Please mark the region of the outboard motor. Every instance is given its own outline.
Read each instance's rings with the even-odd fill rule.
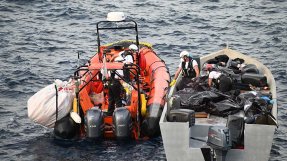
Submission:
[[[170,110],[175,109],[180,109],[181,104],[181,100],[179,95],[173,95],[172,98],[171,96],[169,100],[168,98],[167,105],[167,112],[169,115]]]
[[[231,145],[230,133],[229,129],[226,127],[209,127],[207,145],[208,145],[213,149],[215,150],[216,156],[216,161],[225,161],[226,155],[228,150],[230,149],[232,144]]]
[[[167,117],[167,120],[170,122],[189,122],[189,127],[193,126],[195,123],[195,114],[194,110],[186,109],[172,109],[174,110],[170,110],[170,112]]]
[[[97,108],[92,108],[88,110],[85,117],[85,125],[86,133],[88,138],[92,138],[97,139],[102,137],[103,136],[104,128],[104,122],[103,113],[101,109]]]
[[[131,115],[127,108],[123,107],[118,107],[120,108],[116,108],[113,115],[113,129],[114,135],[115,135],[117,139],[125,139],[131,137],[132,126],[132,122]]]

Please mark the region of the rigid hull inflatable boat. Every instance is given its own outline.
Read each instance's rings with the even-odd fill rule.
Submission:
[[[269,69],[261,63],[250,57],[233,50],[227,48],[202,57],[199,60],[202,75],[204,75],[204,69],[206,65],[224,54],[230,59],[225,62],[226,67],[220,67],[219,70],[224,71],[233,78],[233,91],[241,91],[233,94],[237,92],[224,93],[212,90],[208,88],[200,87],[201,90],[189,88],[178,91],[175,86],[171,86],[168,96],[168,100],[164,108],[160,121],[160,127],[167,160],[198,161],[258,161],[267,161],[269,158],[274,133],[277,126],[277,117],[276,86],[275,81]],[[245,63],[246,68],[238,72],[232,69],[234,65],[234,60],[240,60]],[[221,103],[222,98],[228,98],[228,103]],[[181,80],[180,76],[177,81],[177,85]],[[201,85],[190,85],[197,88]],[[234,66],[238,67],[239,62]]]
[[[51,116],[53,120],[48,118],[43,122],[45,116],[40,116],[39,110],[34,107],[37,105],[43,105],[43,103],[37,100],[41,94],[36,94],[28,100],[28,116],[36,122],[48,127],[54,127],[54,133],[57,138],[68,139],[73,139],[79,137],[85,137],[95,139],[107,138],[118,139],[125,139],[129,138],[136,139],[143,137],[151,137],[160,135],[159,121],[165,102],[165,97],[168,90],[170,79],[169,73],[164,61],[159,58],[152,48],[152,44],[139,42],[137,24],[134,20],[127,20],[122,12],[112,12],[108,14],[107,21],[101,21],[97,23],[97,31],[98,51],[87,63],[77,68],[71,81],[69,81],[69,86],[60,87],[55,82],[56,94],[53,90],[52,84],[49,90],[51,94],[50,103],[45,103],[42,111],[51,111]],[[101,45],[100,31],[106,31],[101,34],[107,34],[107,30],[113,32],[115,31],[132,30],[135,34],[135,40],[126,40],[116,41],[105,45]],[[133,62],[126,63],[124,57],[129,55]],[[61,93],[64,90],[68,91],[69,98]],[[109,104],[115,108],[108,112]],[[113,87],[112,92],[110,87],[116,84],[118,83],[117,87]]]
[[[119,62],[115,62],[111,59],[120,52],[119,48],[121,49],[125,49],[133,43],[132,41],[122,41],[120,42],[100,47],[100,52],[93,57],[90,61],[90,65],[81,67],[76,71],[75,76],[79,77],[82,83],[80,84],[79,89],[78,96],[80,111],[74,108],[74,112],[81,113],[82,112],[81,116],[85,118],[85,122],[87,137],[95,138],[102,137],[111,138],[115,137],[119,138],[124,137],[131,137],[136,139],[142,136],[147,136],[151,137],[159,134],[159,121],[165,101],[164,99],[168,89],[168,84],[170,80],[169,74],[164,62],[161,60],[149,46],[140,44],[139,55],[133,55],[135,61],[137,61],[137,64],[126,64]],[[123,107],[117,107],[112,116],[104,115],[108,111],[109,99],[109,92],[107,87],[112,78],[107,75],[103,80],[104,74],[102,74],[103,68],[108,74],[114,72],[116,79],[120,80],[123,85],[123,91],[121,92],[123,104]],[[95,93],[95,95],[100,95],[100,100],[95,99],[90,93]],[[107,62],[103,63],[103,59],[107,59]],[[118,74],[122,71],[124,75]]]

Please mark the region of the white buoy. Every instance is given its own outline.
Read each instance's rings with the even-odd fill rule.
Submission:
[[[122,21],[126,19],[124,18],[126,18],[124,13],[122,12],[109,12],[107,15],[107,20],[110,21]]]
[[[80,124],[81,122],[81,117],[77,114],[79,113],[74,112],[70,112],[70,116],[76,123]]]

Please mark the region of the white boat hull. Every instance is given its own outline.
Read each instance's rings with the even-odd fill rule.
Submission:
[[[160,126],[164,148],[167,160],[172,161],[206,161],[205,157],[201,149],[204,148],[210,148],[206,143],[208,134],[208,130],[210,126],[220,126],[225,127],[227,119],[218,117],[216,121],[210,118],[196,118],[195,125],[189,127],[189,122],[167,122],[167,105],[166,103],[160,121]],[[244,149],[232,149],[228,150],[226,157],[226,161],[268,161],[272,145],[274,133],[277,126],[273,125],[245,124],[244,135]],[[219,51],[200,58],[200,63],[201,65],[206,61],[218,55],[227,54],[231,59],[238,58],[243,58],[247,64],[255,64],[260,71],[262,71],[267,78],[269,87],[272,94],[272,98],[276,100],[276,88],[275,81],[271,73],[268,68],[256,60],[232,50],[228,49],[224,49]],[[272,114],[277,119],[277,105],[276,101],[273,105]],[[170,90],[169,97],[174,93],[174,85]],[[278,122],[275,120],[276,124]]]
[[[208,147],[204,142],[193,145],[190,142],[190,137],[200,138],[207,140],[207,135],[209,126],[215,126],[213,125],[195,125],[190,128],[188,122],[184,123],[180,122],[167,122],[165,117],[167,108],[165,107],[160,121],[160,125],[163,143],[167,160],[174,161],[205,161],[203,154],[200,148],[204,148]],[[227,152],[226,161],[268,161],[273,140],[273,138],[276,126],[272,125],[267,125],[245,124],[244,143],[244,149],[231,149]],[[224,124],[220,126],[225,126]]]

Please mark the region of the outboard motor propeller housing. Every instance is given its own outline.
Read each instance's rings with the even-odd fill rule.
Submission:
[[[97,108],[92,108],[88,110],[85,117],[85,125],[86,133],[88,138],[92,138],[97,139],[102,137],[103,136],[104,128],[104,122],[103,113],[101,109]]]
[[[216,127],[210,126],[212,127],[209,127],[207,145],[208,145],[213,149],[215,150],[216,156],[216,161],[225,161],[226,156],[227,152],[231,147],[232,146],[231,142],[230,133],[229,129],[226,127]]]
[[[113,115],[113,129],[114,135],[115,135],[117,139],[125,139],[131,137],[132,125],[132,120],[131,115],[127,108],[123,107],[118,107],[120,108],[116,108]]]

